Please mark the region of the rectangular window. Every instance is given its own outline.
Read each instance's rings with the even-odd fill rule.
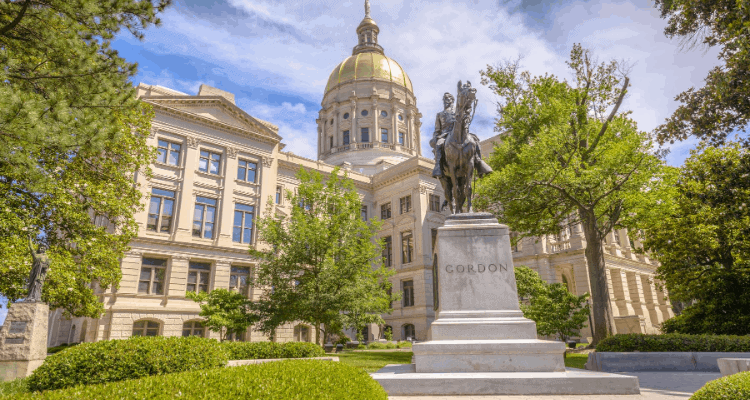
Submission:
[[[350,132],[349,130],[345,130],[344,132],[343,130],[343,144],[345,145],[349,145],[350,141]]]
[[[436,250],[436,247],[437,231],[438,233],[437,229],[431,229],[431,235],[432,253],[434,254]]]
[[[411,231],[401,233],[402,239],[402,264],[407,264],[412,262],[413,254],[413,236]]]
[[[398,143],[401,145],[405,144],[404,143],[405,133],[403,132],[399,132],[398,137]]]
[[[221,154],[202,150],[200,151],[199,166],[199,171],[214,174],[219,174],[221,158]]]
[[[414,291],[413,280],[407,281],[402,281],[403,301],[403,307],[409,307],[414,306]]]
[[[233,228],[233,242],[242,243],[252,243],[253,226],[254,206],[239,204],[235,204],[235,210]]]
[[[385,266],[388,267],[392,266],[392,237],[387,235],[384,239],[382,253],[383,260]]]
[[[332,135],[330,138],[329,136],[330,142],[329,150],[330,149],[332,149],[334,145],[333,139]]]
[[[402,214],[411,211],[411,196],[409,195],[404,197],[400,198],[400,214]]]
[[[364,204],[361,208],[361,218],[363,221],[367,221],[368,213],[368,207],[365,205]]]
[[[619,231],[615,229],[613,229],[615,244],[618,244],[616,245],[621,246]]]
[[[157,161],[163,163],[175,166],[179,166],[181,148],[180,144],[169,142],[162,140],[158,140],[158,150]]]
[[[211,263],[195,262],[190,262],[189,267],[187,283],[187,291],[196,292],[208,292],[211,267]]]
[[[275,203],[277,204],[281,204],[282,196],[282,188],[281,186],[277,186],[276,188],[275,199]]]
[[[147,226],[147,230],[158,232],[170,233],[171,228],[171,224],[174,208],[175,192],[154,188],[153,187],[150,200]]]
[[[164,295],[165,271],[166,273],[167,259],[144,258],[142,260],[142,266],[139,278],[138,293]]]
[[[381,205],[381,219],[383,220],[390,219],[391,217],[391,202]]]
[[[361,141],[362,143],[366,143],[370,141],[369,136],[369,128],[361,128]]]
[[[244,296],[248,296],[248,290],[249,268],[243,267],[231,267],[230,282],[229,287],[230,291],[235,291],[244,295]]]
[[[387,143],[388,141],[388,130],[384,128],[382,128],[381,131],[381,142]]]
[[[196,237],[211,239],[213,238],[215,218],[217,200],[199,196],[197,196],[194,212],[193,232],[193,236]]]
[[[237,179],[240,180],[253,183],[256,183],[256,179],[257,165],[256,163],[244,160],[238,160],[238,166]]]
[[[440,212],[440,197],[436,195],[431,194],[429,195],[430,211],[439,212]]]

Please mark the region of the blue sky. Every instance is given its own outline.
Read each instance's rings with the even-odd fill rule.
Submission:
[[[665,25],[650,0],[612,1],[464,0],[460,1],[392,0],[372,0],[372,15],[381,29],[379,40],[387,55],[398,61],[411,77],[422,115],[422,154],[431,154],[427,143],[433,128],[435,112],[440,111],[442,92],[454,91],[457,80],[469,80],[479,87],[480,104],[472,129],[483,139],[493,135],[496,97],[485,87],[479,85],[479,72],[487,65],[522,56],[522,68],[537,74],[551,73],[570,78],[565,62],[574,43],[581,43],[602,60],[623,59],[634,65],[631,76],[632,89],[623,106],[631,111],[641,130],[652,131],[678,106],[673,97],[692,86],[701,86],[709,69],[718,64],[715,50],[680,51],[678,40],[667,39],[662,32]],[[146,40],[140,42],[128,34],[120,35],[114,45],[127,60],[139,63],[139,72],[133,83],[158,84],[195,95],[200,84],[205,83],[235,93],[238,105],[252,115],[278,124],[290,152],[316,159],[315,123],[327,78],[334,67],[350,54],[356,42],[355,30],[364,15],[363,1],[299,0],[292,1],[240,0],[212,1],[176,0],[175,5],[162,15],[163,26],[146,31]],[[695,142],[690,140],[673,146],[667,162],[680,166]]]
[[[412,80],[422,118],[422,154],[431,155],[427,142],[433,129],[435,113],[441,110],[442,93],[455,90],[457,80],[470,80],[478,89],[479,105],[472,130],[482,139],[492,136],[497,98],[485,87],[480,85],[479,71],[504,60],[522,57],[522,68],[536,75],[547,73],[570,78],[566,62],[574,42],[593,50],[600,60],[623,59],[633,64],[630,92],[624,103],[641,130],[650,131],[664,121],[678,106],[673,97],[692,86],[701,87],[708,70],[717,65],[716,50],[680,50],[679,41],[667,39],[663,33],[666,22],[660,18],[651,0],[612,1],[476,0],[371,0],[372,16],[380,27],[379,41],[387,55],[400,63]],[[250,114],[277,124],[290,152],[316,159],[316,119],[327,80],[332,69],[350,54],[356,42],[355,30],[364,15],[364,0],[231,0],[221,1],[175,0],[175,4],[161,16],[163,26],[147,30],[145,41],[138,41],[125,32],[113,44],[123,58],[139,64],[139,72],[133,83],[157,84],[195,95],[200,84],[205,83],[236,94],[236,103]],[[667,162],[679,167],[696,142],[690,140],[672,145]],[[5,319],[6,307],[0,308],[0,322]]]

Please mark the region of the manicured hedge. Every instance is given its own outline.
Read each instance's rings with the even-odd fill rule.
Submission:
[[[112,340],[81,344],[47,357],[45,361],[28,379],[29,388],[33,391],[59,389],[84,384],[93,384],[139,378],[147,376],[219,367],[227,364],[227,354],[218,341],[196,337],[135,337],[125,340]]]
[[[389,343],[376,342],[372,342],[367,345],[367,349],[396,349],[396,343],[388,342]]]
[[[742,372],[711,381],[694,393],[689,400],[745,400],[750,399],[750,372]]]
[[[58,346],[50,347],[47,349],[47,353],[50,354],[54,354],[73,346],[74,346],[80,343],[74,343],[72,344],[63,344]]]
[[[631,352],[635,351],[646,352],[750,352],[750,336],[693,335],[677,334],[651,335],[637,334],[619,334],[603,339],[596,347],[596,352]]]
[[[301,342],[287,342],[282,344],[273,342],[225,342],[221,345],[226,351],[230,360],[272,359],[279,358],[296,358],[319,357],[325,357],[326,353],[322,347],[313,343]]]
[[[214,369],[148,377],[140,379],[87,386],[80,386],[61,390],[21,395],[13,397],[20,400],[29,399],[62,400],[77,399],[117,400],[140,400],[197,399],[209,400],[248,399],[286,400],[303,399],[353,399],[386,400],[387,395],[383,388],[364,371],[338,362],[310,360],[288,360],[247,366]]]

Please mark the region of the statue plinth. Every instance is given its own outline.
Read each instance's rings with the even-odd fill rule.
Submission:
[[[430,341],[413,345],[416,372],[543,372],[564,371],[564,346],[562,342],[537,340],[535,322],[524,317],[519,307],[508,228],[498,223],[494,216],[488,213],[455,214],[448,217],[444,226],[438,229],[436,245],[437,251],[437,286],[439,305],[435,321],[431,324],[429,334]]]
[[[638,394],[639,388],[637,377],[564,368],[564,346],[563,342],[538,340],[534,321],[524,318],[519,306],[508,229],[488,213],[454,214],[447,218],[445,226],[438,229],[436,242],[437,258],[433,273],[437,304],[436,320],[430,326],[429,341],[413,344],[414,364],[386,366],[371,376],[384,387],[389,396],[450,395],[583,395]]]
[[[47,304],[40,302],[21,302],[10,304],[0,337],[0,379],[8,381],[29,376],[34,370],[42,364],[47,354],[48,321],[49,309]]]

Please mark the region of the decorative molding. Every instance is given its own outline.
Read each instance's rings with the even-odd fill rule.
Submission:
[[[271,167],[274,159],[271,157],[263,157],[262,160],[264,167],[269,168]]]
[[[126,251],[126,256],[131,257],[141,257],[144,253],[144,251],[140,249],[135,249],[137,250],[131,250],[127,252]]]
[[[175,255],[171,256],[171,258],[172,261],[189,261],[190,259],[190,257],[185,255]]]
[[[149,139],[153,139],[156,136],[157,132],[158,129],[152,127],[148,136]]]
[[[232,147],[228,147],[226,148],[227,152],[227,156],[230,158],[234,159],[237,157],[239,150],[236,148]]]
[[[426,194],[428,189],[430,189],[426,186],[424,185],[420,185],[419,184],[418,189],[421,194]]]
[[[188,147],[195,149],[198,147],[200,141],[197,137],[193,136],[187,136],[187,141]]]

